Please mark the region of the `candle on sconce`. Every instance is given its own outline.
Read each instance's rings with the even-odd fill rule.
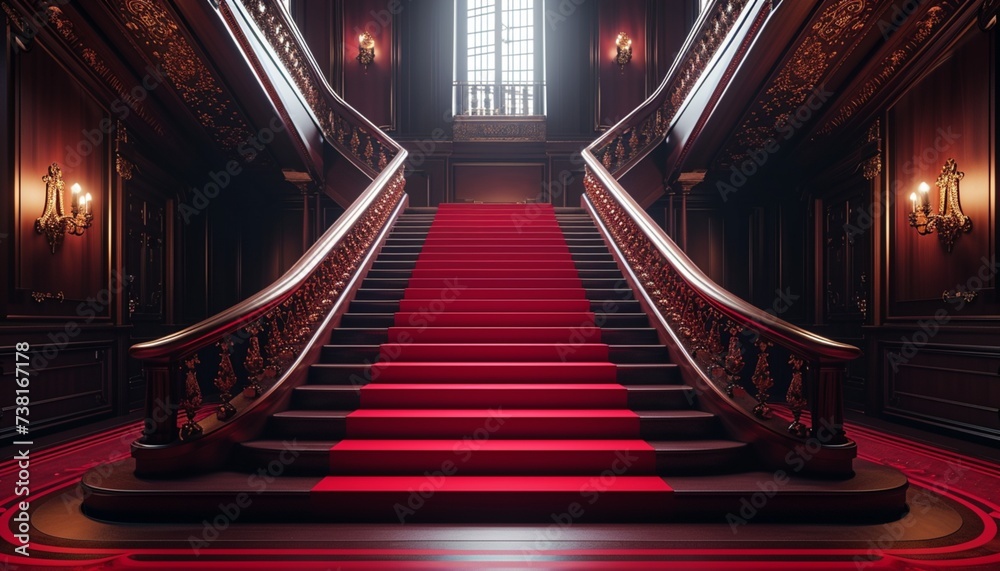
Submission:
[[[72,197],[71,200],[71,204],[73,208],[79,209],[83,204],[83,197],[81,194],[81,189],[80,184],[76,183],[71,186]]]
[[[929,194],[930,186],[925,182],[921,182],[919,186],[920,198],[921,206],[929,206]]]
[[[912,205],[912,212],[916,213],[917,209],[917,195],[916,193],[912,193],[910,194],[910,198]]]
[[[85,202],[84,200],[85,208],[85,213],[90,213],[91,209],[90,202],[91,204],[92,197],[90,193],[87,193],[85,197]]]

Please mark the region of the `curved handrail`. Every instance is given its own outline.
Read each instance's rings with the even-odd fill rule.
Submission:
[[[613,189],[614,198],[658,252],[682,278],[690,286],[701,293],[709,304],[740,325],[757,331],[763,336],[773,338],[782,345],[811,359],[834,362],[855,359],[862,354],[858,348],[826,338],[783,320],[763,310],[732,294],[717,284],[700,269],[669,237],[634,200],[614,178],[601,168],[595,158],[584,151],[585,160],[593,171],[587,175],[599,177],[604,186]]]
[[[587,151],[594,157],[600,156],[602,166],[611,173],[620,174],[633,164],[647,155],[651,150],[664,141],[672,121],[689,100],[689,95],[703,82],[704,70],[714,64],[720,53],[719,48],[746,9],[748,4],[770,4],[771,0],[720,0],[701,12],[692,29],[697,31],[689,34],[664,79],[653,93],[641,104],[587,147]]]
[[[777,347],[788,353],[788,367],[791,372],[786,399],[794,419],[788,430],[793,436],[806,437],[810,432],[799,420],[809,404],[814,436],[819,424],[833,427],[834,436],[823,445],[842,446],[850,445],[842,430],[843,416],[841,390],[844,363],[861,355],[860,350],[802,329],[756,307],[722,288],[697,267],[627,192],[618,180],[630,167],[647,158],[655,147],[665,142],[685,109],[706,86],[715,91],[721,87],[705,83],[713,76],[721,86],[773,12],[771,0],[716,0],[701,16],[671,70],[651,97],[581,152],[586,166],[586,199],[633,274],[677,338],[686,342],[685,351],[703,365],[705,376],[727,382],[723,392],[732,398],[746,378],[758,389],[753,413],[760,423],[770,418],[769,393],[774,386],[772,349]],[[746,334],[757,351],[753,374],[743,372]]]
[[[301,34],[281,3],[270,0],[220,0],[220,10],[229,21],[233,11],[238,11],[243,18],[253,22],[257,29],[255,34],[270,47],[271,56],[282,65],[327,141],[356,166],[372,178],[385,169],[386,165],[402,148],[367,118],[336,94],[321,71]]]
[[[297,87],[297,93],[328,142],[360,170],[374,179],[336,222],[278,280],[239,303],[200,322],[159,339],[132,346],[129,354],[142,360],[147,381],[147,425],[138,447],[146,451],[181,441],[192,441],[226,426],[226,422],[256,407],[255,398],[284,384],[298,354],[314,344],[310,342],[339,307],[373,248],[384,236],[403,199],[406,151],[332,91],[283,8],[273,0],[221,0],[218,7],[230,32],[239,39],[244,50],[257,52],[266,43],[279,65],[269,71],[255,62],[256,72],[275,74]],[[214,380],[221,401],[215,414],[219,422],[195,420],[201,412],[202,392],[198,377],[201,356],[212,359],[219,358]],[[231,394],[242,379],[246,382],[239,399]],[[178,431],[178,413],[182,409],[188,418]],[[234,350],[238,341],[247,341],[238,356]],[[244,408],[238,412],[233,403]]]
[[[305,282],[366,213],[403,166],[407,154],[404,150],[392,160],[384,171],[380,173],[364,192],[288,271],[269,286],[235,305],[200,322],[161,338],[134,345],[130,348],[130,355],[138,359],[156,362],[165,360],[174,355],[188,353],[237,330],[253,322],[285,301]]]

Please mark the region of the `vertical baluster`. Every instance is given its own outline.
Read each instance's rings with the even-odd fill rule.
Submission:
[[[246,327],[246,330],[249,335],[249,347],[244,362],[244,366],[248,374],[248,383],[243,392],[244,396],[251,399],[257,398],[262,392],[262,388],[260,384],[261,375],[264,369],[264,361],[260,349],[259,334],[262,328],[259,322],[254,322]]]
[[[350,147],[352,154],[357,155],[360,144],[360,140],[358,130],[355,128],[352,133],[352,136],[350,140]]]
[[[292,346],[296,328],[294,306],[294,298],[290,298],[281,305],[281,312],[282,324],[280,342],[278,357],[280,365],[280,370],[283,371],[294,355],[294,350]]]
[[[184,396],[180,403],[180,407],[184,410],[187,420],[180,430],[179,436],[182,441],[190,441],[202,435],[202,428],[194,420],[196,414],[202,403],[202,395],[195,368],[200,362],[196,354],[183,362],[187,368],[184,385]]]
[[[371,137],[369,137],[368,141],[365,147],[364,153],[364,157],[368,165],[374,167],[373,157],[374,155],[374,151]]]
[[[707,349],[710,356],[710,361],[708,367],[709,374],[714,381],[720,381],[724,377],[726,372],[724,367],[725,351],[721,339],[721,334],[723,327],[723,315],[717,310],[712,310],[712,320],[708,334]]]
[[[739,382],[744,363],[739,336],[743,329],[742,327],[731,321],[728,330],[730,335],[727,352],[724,362],[724,367],[728,377],[728,381],[725,391],[729,397],[733,397],[736,389],[740,387]]]
[[[689,293],[691,292],[684,292],[688,294],[684,302],[683,307],[679,314],[679,325],[678,329],[687,344],[690,348],[694,333],[691,324],[692,320],[691,316],[691,312],[694,301],[694,296]]]
[[[707,309],[704,300],[698,299],[693,327],[695,332],[694,339],[694,350],[692,354],[699,363],[703,366],[707,366],[711,361],[712,355],[709,349],[710,329],[713,325],[711,318],[711,310]]]
[[[266,315],[267,325],[267,341],[265,345],[267,364],[263,371],[263,378],[271,380],[276,379],[280,371],[279,352],[280,354],[280,312],[278,308],[275,308]]]
[[[530,109],[531,103],[530,91],[531,87],[526,85],[522,87],[522,106],[524,115],[533,115],[533,111],[534,110]]]
[[[227,420],[233,416],[236,412],[235,408],[229,401],[233,398],[230,392],[237,382],[237,378],[232,364],[230,355],[233,345],[228,335],[216,344],[220,349],[220,361],[218,373],[214,381],[215,386],[219,389],[221,402],[217,410],[217,418],[223,421]]]
[[[792,369],[792,375],[786,395],[786,401],[793,415],[793,421],[788,427],[789,432],[799,437],[806,437],[808,434],[808,429],[799,421],[803,410],[807,403],[803,389],[803,370],[804,360],[793,354],[791,354],[788,362]]]
[[[768,351],[772,343],[762,340],[758,340],[756,344],[759,351],[757,363],[752,377],[752,381],[757,391],[756,397],[757,403],[753,410],[754,415],[762,419],[766,419],[770,418],[770,409],[766,402],[769,396],[769,391],[773,386],[773,379],[770,370],[768,360]]]

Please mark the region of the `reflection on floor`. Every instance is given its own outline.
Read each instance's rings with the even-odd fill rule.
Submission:
[[[911,481],[909,496],[910,513],[899,521],[855,526],[825,524],[756,522],[753,505],[766,500],[766,494],[747,497],[746,510],[720,522],[672,524],[571,524],[556,515],[549,525],[491,525],[283,524],[242,522],[233,508],[222,507],[217,517],[197,524],[120,525],[90,520],[78,511],[83,492],[77,484],[83,472],[96,466],[128,458],[128,445],[139,433],[140,425],[132,424],[31,453],[30,559],[16,554],[18,523],[13,486],[7,488],[3,505],[4,569],[64,568],[227,569],[628,569],[969,569],[994,570],[1000,568],[1000,542],[996,525],[1000,514],[1000,466],[851,424],[848,432],[858,442],[861,460],[901,469]],[[15,461],[0,464],[0,482],[15,482],[18,470]]]

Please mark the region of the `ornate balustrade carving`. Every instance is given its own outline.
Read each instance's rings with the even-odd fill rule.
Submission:
[[[207,439],[217,430],[235,423],[289,375],[297,360],[345,294],[346,289],[362,268],[362,264],[404,200],[404,167],[406,151],[333,93],[285,12],[274,0],[221,0],[219,7],[230,26],[237,26],[234,12],[240,12],[260,30],[255,39],[247,37],[243,28],[230,30],[244,42],[265,42],[313,114],[326,141],[374,180],[332,227],[275,283],[231,308],[167,337],[131,347],[131,355],[142,360],[147,380],[147,419],[143,437],[132,449],[144,452]],[[154,472],[173,469],[164,466],[178,457],[169,455],[150,463]],[[223,443],[212,450],[223,450],[225,437],[217,440]]]
[[[850,471],[851,442],[844,436],[841,391],[844,363],[861,354],[856,348],[832,341],[793,326],[733,296],[706,277],[632,199],[617,180],[629,167],[649,157],[651,150],[663,141],[695,86],[708,74],[712,60],[741,57],[743,47],[760,30],[759,21],[774,8],[770,2],[755,0],[717,0],[705,12],[678,59],[653,96],[582,152],[586,165],[585,198],[649,301],[652,310],[657,311],[703,380],[711,385],[725,407],[743,411],[748,423],[761,428],[753,432],[782,447],[809,437],[838,451],[820,463],[819,471],[840,475]],[[743,34],[741,41],[726,42],[730,34]],[[782,404],[771,400],[779,391],[785,394]]]
[[[307,49],[295,25],[289,21],[285,11],[275,0],[231,0],[240,5],[257,27],[312,111],[326,140],[365,171],[370,177],[382,171],[396,153],[396,145],[366,118],[335,96]],[[224,2],[221,7],[224,11],[229,8]]]
[[[146,361],[147,370],[155,369],[155,364],[166,365],[169,378],[149,397],[151,408],[160,412],[148,416],[142,443],[160,445],[200,438],[229,421],[273,386],[291,366],[359,269],[359,265],[389,220],[403,196],[405,182],[401,165],[395,173],[380,177],[348,212],[276,283],[238,305],[204,321],[163,339],[133,346],[132,355]],[[205,402],[211,402],[214,412],[196,420]],[[207,396],[203,381],[212,377],[213,394]],[[181,428],[177,428],[178,408],[186,417]]]
[[[753,407],[750,412],[762,422],[786,423],[786,431],[793,436],[803,438],[816,434],[820,422],[835,429],[834,438],[824,438],[826,444],[839,444],[844,442],[839,413],[828,413],[828,403],[806,401],[806,373],[823,365],[845,361],[861,354],[856,348],[827,340],[800,329],[737,299],[709,281],[663,234],[651,236],[655,224],[647,217],[644,224],[620,202],[623,193],[610,191],[589,168],[584,180],[588,199],[641,286],[707,378],[731,398],[752,388]],[[773,418],[771,392],[779,383],[773,367],[782,360],[788,364],[787,376],[782,368],[781,386],[787,386],[784,405],[792,416],[792,423]],[[810,406],[811,431],[804,428],[802,416]],[[746,367],[747,361],[755,365],[751,368]]]
[[[685,100],[693,89],[750,0],[722,0],[710,7],[707,17],[703,18],[697,34],[691,36],[677,61],[664,82],[648,100],[602,137],[591,151],[609,172],[616,176],[662,142],[672,121]]]

